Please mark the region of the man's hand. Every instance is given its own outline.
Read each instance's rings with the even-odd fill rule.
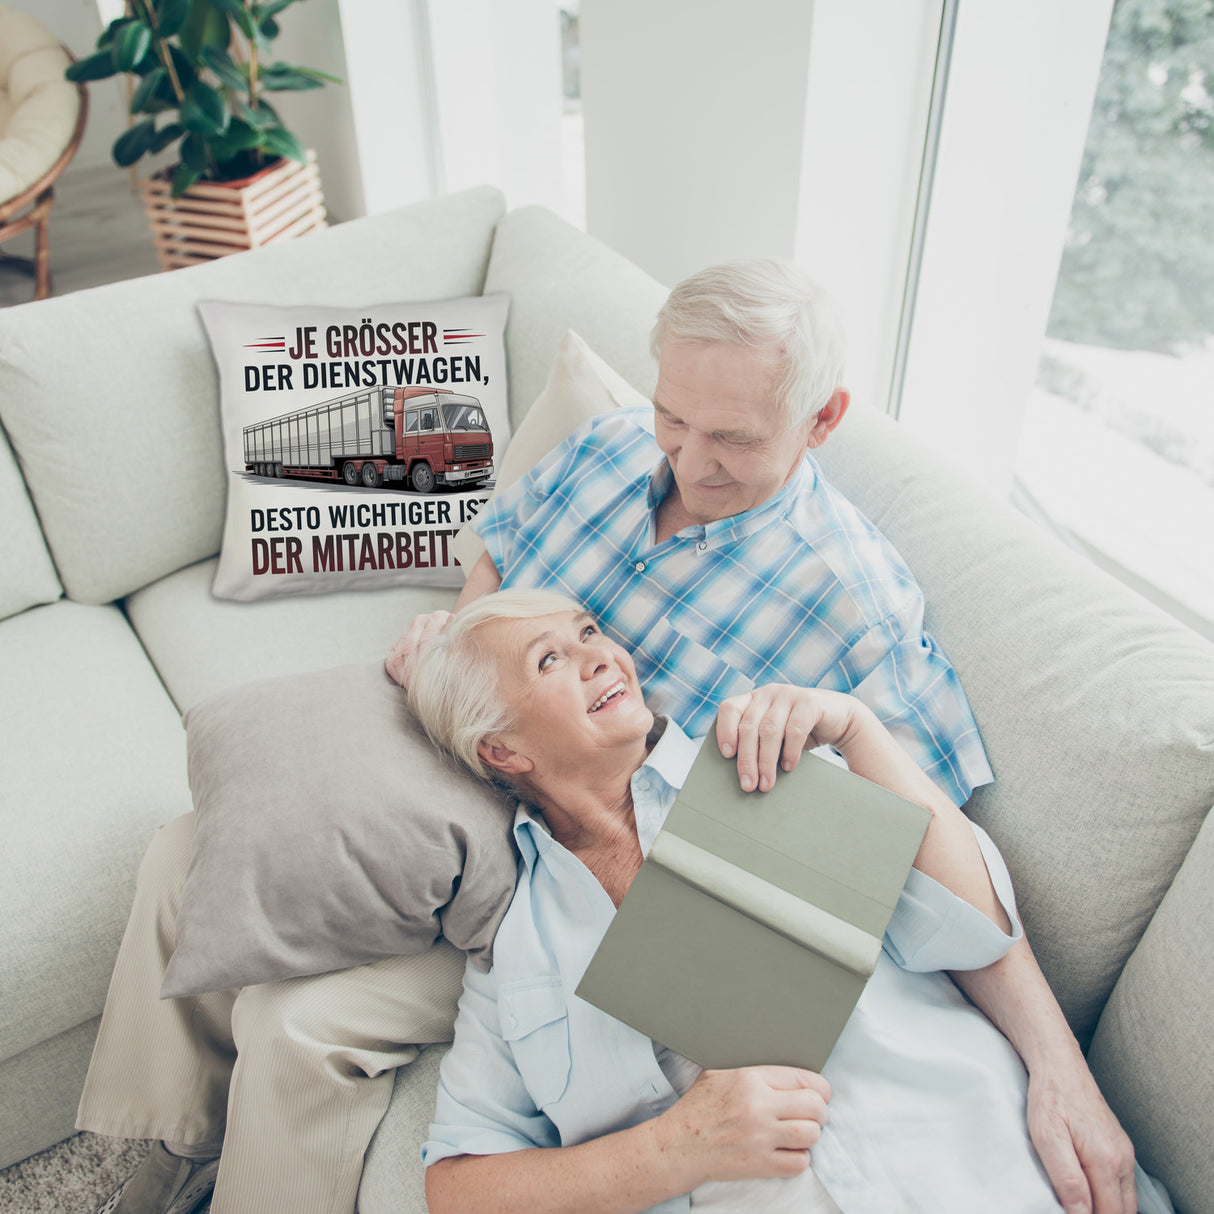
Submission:
[[[430,639],[443,631],[452,617],[452,612],[441,610],[417,616],[394,645],[385,662],[386,671],[398,684],[407,689],[412,676],[419,648]]]
[[[1028,1099],[1028,1123],[1030,1135],[1056,1193],[1067,1214],[1136,1214],[1137,1207],[1133,1146],[1101,1094],[1085,1064],[1044,1069],[1030,1076]]]
[[[736,755],[740,784],[744,791],[769,791],[774,785],[778,767],[788,772],[795,768],[804,749],[841,743],[854,726],[861,706],[854,698],[840,693],[771,683],[753,691],[724,700],[719,711],[716,730],[720,751],[727,759]]]
[[[786,1177],[801,1174],[809,1165],[809,1150],[817,1143],[827,1119],[827,1106],[831,1093],[829,1083],[815,1072],[784,1066],[759,1066],[703,1072],[684,1095],[653,1123],[660,1151],[666,1158],[674,1161],[689,1188],[708,1180],[725,1181],[759,1177]]]

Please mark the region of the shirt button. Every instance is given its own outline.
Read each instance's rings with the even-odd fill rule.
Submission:
[[[697,546],[699,551],[703,551],[707,550],[708,546],[706,541],[700,541]]]
[[[634,567],[635,571],[639,573],[643,573],[646,569],[646,564],[642,561],[637,561]]]

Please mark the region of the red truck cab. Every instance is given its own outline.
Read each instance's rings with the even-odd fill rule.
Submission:
[[[385,398],[391,395],[391,413],[396,445],[396,456],[402,475],[418,492],[429,492],[438,484],[474,488],[493,476],[493,441],[483,409],[476,398],[441,389],[421,387],[386,389]]]

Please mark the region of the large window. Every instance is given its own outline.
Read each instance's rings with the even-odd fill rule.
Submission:
[[[1096,559],[1202,631],[1214,634],[1214,263],[1214,4],[1209,0],[1116,0],[1036,384],[1025,413],[1016,466],[1020,504],[1047,517]]]

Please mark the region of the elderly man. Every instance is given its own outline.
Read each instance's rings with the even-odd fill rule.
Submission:
[[[841,385],[843,356],[840,324],[822,290],[787,265],[763,260],[711,267],[675,287],[659,315],[651,344],[660,366],[652,410],[608,413],[575,433],[526,477],[496,498],[474,526],[488,549],[469,575],[456,607],[500,587],[554,587],[592,610],[610,636],[632,650],[649,704],[692,734],[704,733],[721,701],[765,682],[780,682],[850,692],[865,704],[958,806],[992,776],[955,671],[922,626],[923,601],[912,575],[884,537],[823,479],[811,455],[843,419],[850,399]],[[1034,1143],[1066,1210],[1131,1211],[1133,1148],[1103,1099],[1025,938],[996,964],[958,977],[958,983],[1017,1047],[1029,1070],[1028,1120]],[[406,684],[415,646],[449,617],[440,613],[414,621],[389,658],[388,670]]]

